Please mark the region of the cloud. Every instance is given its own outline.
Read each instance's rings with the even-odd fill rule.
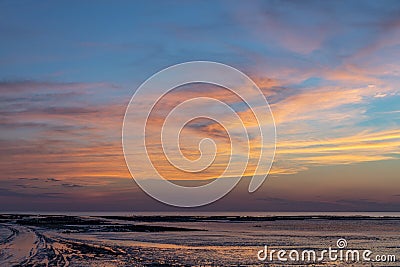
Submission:
[[[171,58],[148,57],[134,68],[140,71],[180,60],[205,56],[236,66],[253,78],[269,101],[277,124],[278,139],[276,160],[270,173],[275,176],[294,175],[316,166],[322,166],[397,159],[400,141],[396,115],[398,111],[396,104],[392,104],[391,111],[366,112],[379,101],[389,101],[398,91],[398,83],[399,5],[395,2],[381,4],[377,2],[349,3],[336,2],[304,4],[289,1],[280,3],[262,2],[251,5],[235,3],[229,5],[211,21],[194,21],[188,24],[173,20],[162,31],[180,36],[183,46],[176,46],[176,39],[167,39],[163,42],[144,40],[128,40],[122,43],[118,40],[92,40],[73,42],[86,52],[90,49],[103,52],[129,51],[131,56],[141,59],[145,55],[162,52],[175,57]],[[94,197],[109,195],[106,191],[98,192],[92,188],[111,185],[114,181],[129,180],[130,175],[125,165],[121,144],[121,128],[125,109],[132,91],[109,82],[63,82],[39,80],[4,80],[0,81],[0,154],[1,184],[20,177],[58,177],[54,180],[30,178],[18,180],[17,187],[12,190],[53,188],[65,192],[85,192]],[[159,103],[149,124],[151,135],[149,140],[152,156],[164,173],[175,179],[209,179],[217,176],[225,168],[230,149],[224,129],[214,122],[192,122],[182,133],[186,137],[183,152],[188,158],[196,158],[199,154],[197,141],[202,137],[210,137],[217,141],[218,149],[216,165],[195,177],[179,173],[165,161],[157,134],[165,116],[174,106],[192,97],[211,96],[233,106],[249,130],[257,125],[252,112],[242,104],[240,98],[220,88],[197,84],[175,90]],[[257,135],[253,133],[251,143],[251,154],[255,159],[258,154]],[[389,117],[385,125],[375,116],[381,112]],[[254,168],[253,160],[245,174],[250,175]],[[200,111],[208,108],[203,106],[195,106]],[[134,80],[144,80],[140,73]],[[201,48],[194,40],[202,40]],[[152,46],[144,52],[140,48]],[[77,77],[86,76],[80,72]],[[137,165],[142,161],[139,155]]]
[[[39,194],[29,193],[25,193],[17,192],[10,190],[2,188],[0,190],[0,197],[15,198],[34,199],[58,199],[63,197],[62,194],[58,193],[51,193],[47,192]],[[30,187],[27,189],[35,189],[35,187]]]
[[[47,181],[56,182],[60,181],[60,180],[53,178],[47,178],[46,182]]]
[[[64,183],[60,184],[64,187],[68,188],[72,188],[83,187],[82,185],[74,184]]]
[[[101,105],[94,103],[76,103],[70,100],[63,106],[57,105],[45,107],[28,102],[24,109],[16,108],[3,113],[3,130],[11,132],[19,128],[25,128],[26,139],[7,134],[9,140],[1,141],[0,154],[9,156],[18,160],[1,162],[4,177],[16,177],[34,172],[41,176],[55,176],[65,179],[69,177],[84,177],[91,179],[98,177],[129,177],[123,157],[120,141],[120,134],[125,105],[118,102]],[[347,121],[351,123],[363,119],[364,113],[362,106],[376,96],[376,88],[367,86],[362,88],[355,86],[346,87],[330,86],[317,86],[301,89],[280,86],[280,81],[263,77],[254,79],[260,83],[265,95],[276,99],[271,106],[278,128],[277,159],[270,173],[275,174],[292,174],[314,165],[347,164],[358,162],[373,161],[391,159],[398,146],[397,133],[383,131],[374,136],[373,129],[357,129],[353,127],[354,134],[343,137],[327,138],[331,133],[327,134],[325,139],[314,140],[323,133],[313,137],[311,132],[318,128],[328,132],[333,127]],[[257,125],[251,110],[240,104],[241,99],[219,87],[194,85],[187,88],[175,90],[156,106],[157,113],[152,116],[149,122],[150,130],[157,134],[163,122],[163,118],[172,108],[186,99],[210,95],[233,106],[248,128]],[[214,167],[199,175],[205,179],[213,178],[223,171],[230,147],[226,142],[226,134],[222,128],[213,122],[208,121],[203,123],[192,123],[184,132],[192,141],[199,137],[209,136],[218,141],[219,147],[218,158]],[[163,172],[176,179],[184,177],[193,179],[185,173],[176,174],[176,170],[167,163],[159,163],[165,160],[162,150],[152,149],[153,158],[159,165]],[[186,156],[194,158],[198,156],[197,144],[193,142],[184,148]],[[252,157],[256,158],[259,152],[257,148],[257,138],[251,140]],[[149,144],[154,147],[160,144],[160,139],[151,138]],[[251,175],[255,162],[251,161],[245,175]],[[307,131],[313,140],[307,141],[308,137],[301,133]],[[25,165],[25,171],[15,167],[21,164]],[[336,131],[333,135],[339,136],[345,133]],[[22,99],[20,103],[25,103],[28,99]]]
[[[397,129],[377,132],[361,132],[354,135],[350,135],[342,137],[325,138],[306,141],[307,140],[280,140],[277,145],[276,157],[277,162],[284,161],[295,166],[310,167],[314,165],[327,165],[352,164],[362,162],[387,160],[397,158],[395,153],[400,149],[400,133]]]
[[[36,92],[34,93],[43,92],[52,92],[50,93],[59,92],[84,92],[89,89],[97,88],[102,87],[115,87],[114,85],[107,83],[89,83],[67,82],[48,82],[28,80],[18,81],[6,81],[2,80],[4,81],[0,81],[0,90],[3,96],[6,95],[14,95],[22,93],[31,92]]]

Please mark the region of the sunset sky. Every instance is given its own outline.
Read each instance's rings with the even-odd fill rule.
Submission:
[[[260,189],[252,194],[247,193],[248,179],[243,179],[237,188],[222,200],[196,210],[241,211],[400,211],[400,2],[392,1],[218,1],[1,1],[0,6],[0,211],[142,211],[175,210],[154,200],[141,191],[131,177],[124,160],[121,142],[122,122],[127,105],[135,90],[151,75],[169,66],[187,61],[204,60],[228,64],[245,73],[259,86],[269,103],[276,123],[277,139],[275,160],[269,176]],[[171,178],[185,183],[217,178],[226,159],[225,131],[216,124],[199,121],[186,129],[190,142],[198,139],[191,137],[207,137],[221,141],[216,166],[195,176],[172,172],[161,161],[160,166]],[[250,126],[253,119],[235,97],[215,86],[193,85],[176,90],[161,103],[159,111],[167,111],[183,100],[196,96],[214,97],[235,107],[243,120]],[[187,143],[188,156],[196,157],[197,143]],[[162,121],[155,118],[148,126],[156,131],[161,127]],[[156,147],[151,153],[156,161],[162,160]]]

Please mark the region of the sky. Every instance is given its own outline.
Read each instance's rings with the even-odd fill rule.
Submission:
[[[268,101],[275,121],[277,137],[275,159],[267,179],[256,193],[249,194],[246,189],[253,169],[249,167],[237,188],[217,202],[194,210],[214,211],[400,211],[400,16],[400,3],[395,1],[80,1],[0,1],[0,211],[187,211],[169,207],[152,199],[135,184],[125,163],[121,141],[122,124],[126,108],[136,89],[150,76],[171,65],[196,60],[214,61],[229,65],[248,75],[259,87]],[[186,157],[199,157],[196,140],[207,137],[217,140],[218,147],[216,164],[205,171],[191,176],[173,169],[165,162],[156,137],[149,139],[152,157],[162,172],[177,183],[198,184],[218,177],[226,163],[229,147],[223,127],[214,122],[197,120],[183,130]],[[176,89],[160,103],[159,114],[165,114],[179,103],[192,97],[213,97],[231,105],[250,128],[254,120],[250,110],[233,95],[216,86],[195,84]],[[156,133],[162,125],[162,116],[156,113],[147,127]],[[206,106],[198,106],[198,111],[207,110]]]

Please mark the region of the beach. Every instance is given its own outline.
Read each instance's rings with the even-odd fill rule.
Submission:
[[[301,251],[305,249],[319,251],[331,247],[337,249],[337,240],[341,238],[347,240],[347,248],[372,251],[374,255],[399,255],[400,245],[400,216],[384,216],[376,217],[366,216],[296,215],[268,216],[186,215],[136,216],[106,215],[79,216],[75,215],[2,214],[0,226],[0,266],[304,266],[398,266],[400,262],[347,262],[338,260],[306,261],[281,262],[275,257],[261,261],[256,254],[266,246],[271,250],[285,249]]]

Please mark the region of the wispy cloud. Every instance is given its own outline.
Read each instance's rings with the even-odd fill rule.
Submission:
[[[22,11],[18,5],[6,5],[4,22],[0,28],[2,36],[0,62],[0,170],[1,196],[10,203],[27,198],[31,191],[66,203],[72,198],[81,201],[86,197],[95,203],[103,197],[113,198],[123,191],[122,199],[127,200],[130,174],[126,167],[121,148],[121,129],[125,109],[135,89],[150,75],[172,64],[196,59],[218,61],[234,66],[249,75],[258,85],[269,102],[277,127],[277,146],[275,162],[271,171],[272,176],[285,179],[311,173],[311,179],[320,179],[311,170],[323,167],[355,167],[354,163],[365,163],[371,169],[375,161],[383,164],[399,160],[400,140],[399,124],[400,66],[399,62],[400,6],[397,1],[331,2],[292,2],[256,1],[251,4],[237,2],[221,5],[202,4],[203,9],[191,4],[183,5],[173,3],[174,8],[165,13],[161,5],[134,4],[125,6],[115,5],[116,15],[111,14],[103,28],[101,5],[81,9],[90,24],[65,16],[65,9],[53,8],[54,15],[50,16],[33,4]],[[214,121],[198,119],[190,122],[182,132],[182,153],[191,160],[200,157],[198,142],[208,136],[217,143],[217,156],[213,166],[198,174],[179,172],[167,161],[161,146],[160,131],[166,115],[178,104],[195,97],[213,97],[228,104],[237,112],[250,134],[250,160],[245,175],[251,176],[257,163],[254,159],[259,155],[259,136],[256,130],[257,123],[252,112],[238,96],[216,86],[194,84],[176,89],[156,105],[148,123],[148,144],[151,157],[161,172],[171,179],[188,180],[212,179],[222,173],[229,159],[231,147],[225,129]],[[349,196],[326,199],[325,207],[368,207],[383,208],[386,199],[366,199],[361,203],[353,202]],[[287,195],[258,200],[283,206],[294,204],[288,197],[295,190],[287,190]],[[305,197],[298,202],[305,206],[318,205],[318,200]],[[361,184],[364,175],[358,174],[352,181],[349,191],[354,191],[355,184]],[[222,122],[233,129],[236,125],[221,115]],[[195,105],[193,109],[204,112],[209,106]],[[233,163],[243,159],[242,153],[236,153]],[[393,165],[387,177],[400,170]],[[31,11],[42,18],[33,22]],[[138,155],[136,164],[140,166],[144,155]],[[309,192],[301,183],[297,191]],[[248,144],[236,140],[243,148]],[[266,119],[261,123],[271,123],[271,119]],[[393,182],[393,187],[399,186],[398,182]],[[330,191],[324,187],[321,193]]]

